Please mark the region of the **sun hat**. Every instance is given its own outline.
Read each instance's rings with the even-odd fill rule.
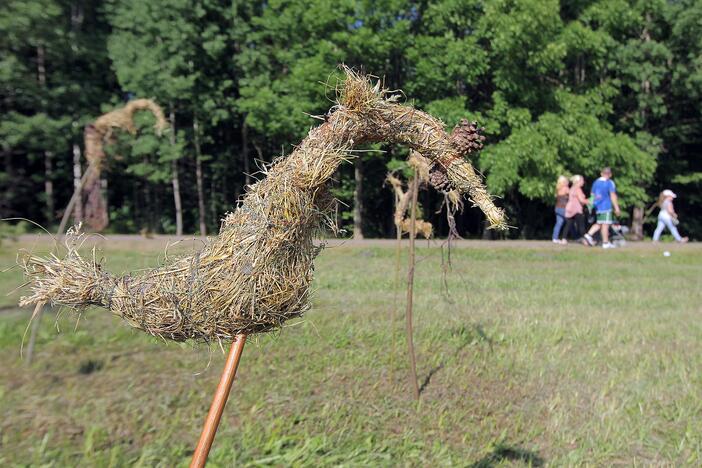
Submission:
[[[672,190],[668,189],[667,189],[662,192],[662,196],[676,198],[677,196]]]

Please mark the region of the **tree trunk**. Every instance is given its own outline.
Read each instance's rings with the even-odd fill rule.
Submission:
[[[75,203],[75,207],[73,212],[75,226],[83,221],[82,185],[81,181],[82,177],[81,154],[80,146],[77,144],[73,144],[73,166],[74,188],[74,192],[78,198]]]
[[[44,165],[45,173],[44,184],[46,217],[48,225],[52,223],[54,216],[53,180],[53,153],[44,149]],[[36,48],[37,66],[37,80],[41,88],[46,88],[46,74],[45,49],[43,44],[39,44]]]
[[[45,176],[44,187],[46,202],[46,212],[47,224],[51,224],[53,222],[55,214],[53,178],[53,152],[44,150]]]
[[[241,156],[243,164],[245,176],[245,183],[247,187],[252,182],[248,143],[248,127],[243,119],[241,130],[241,141],[242,147]]]
[[[178,167],[177,160],[172,160],[172,183],[174,199],[174,203],[176,214],[176,236],[183,236],[182,208],[180,191]]]
[[[84,221],[83,204],[83,184],[81,180],[83,174],[81,162],[81,152],[80,145],[74,143],[72,148],[73,152],[73,158],[74,196],[77,198],[74,203],[74,208],[72,213],[74,221],[74,225],[78,225]],[[77,46],[75,39],[79,33],[84,19],[83,8],[81,4],[75,2],[71,4],[71,27],[74,39],[73,46]]]
[[[362,202],[362,184],[363,178],[361,157],[360,156],[356,158],[354,166],[354,172],[355,186],[353,196],[354,205],[353,212],[353,239],[364,239],[362,228],[362,213],[363,209]]]
[[[199,137],[199,127],[197,118],[195,116],[193,122],[194,138],[194,142],[196,153],[196,180],[198,196],[199,226],[201,236],[206,236],[205,208],[203,175],[202,166],[202,156]]]
[[[152,233],[156,232],[155,228],[154,213],[155,212],[153,204],[153,190],[151,184],[148,179],[144,179],[143,184],[143,188],[144,206],[142,212],[145,212],[146,230],[147,233]],[[143,161],[147,167],[150,162],[148,156],[144,154]]]
[[[216,170],[211,174],[210,183],[210,205],[211,217],[215,220],[219,221],[217,210],[217,205],[216,182],[217,172]]]
[[[635,206],[633,210],[632,223],[632,236],[633,240],[643,240],[644,236],[643,227],[645,215],[644,212],[644,207],[640,206]]]
[[[36,51],[37,57],[37,77],[39,85],[43,88],[47,87],[46,86],[46,77],[45,54],[44,44],[39,44]]]
[[[489,221],[486,218],[483,222],[483,224],[482,237],[481,235],[482,240],[491,240],[493,239],[493,235],[492,230],[489,229],[490,225]]]
[[[177,159],[172,159],[172,182],[174,201],[176,216],[176,236],[183,236],[182,204],[181,199],[178,168]],[[176,127],[175,114],[171,105],[170,120],[171,129],[170,140],[172,146],[176,146]]]
[[[11,202],[14,194],[11,191],[11,187],[14,180],[14,171],[12,163],[11,151],[8,145],[2,144],[2,151],[5,169],[7,183],[2,184],[0,187],[0,218],[10,217],[9,213],[10,213]]]

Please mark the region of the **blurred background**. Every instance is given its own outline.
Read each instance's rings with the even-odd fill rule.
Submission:
[[[413,104],[441,118],[449,128],[465,117],[484,125],[487,145],[474,162],[484,172],[490,190],[506,210],[514,228],[506,236],[518,238],[546,237],[552,226],[555,181],[558,175],[583,174],[588,188],[603,165],[612,165],[627,225],[635,208],[649,208],[664,187],[675,190],[684,230],[693,238],[702,236],[701,206],[702,162],[699,156],[702,138],[702,1],[551,0],[487,1],[457,0],[427,1],[234,1],[138,0],[82,1],[29,0],[2,2],[0,28],[0,218],[25,217],[55,230],[85,166],[83,128],[98,117],[134,98],[153,98],[163,109],[171,128],[161,137],[154,133],[151,114],[137,114],[138,133],[116,132],[106,150],[109,162],[101,175],[108,233],[215,233],[224,212],[231,210],[262,164],[289,152],[318,121],[309,115],[323,115],[333,104],[340,62],[380,77],[388,88],[402,90]],[[393,194],[384,181],[388,170],[402,170],[406,154],[399,148],[378,145],[341,169],[334,182],[334,193],[343,203],[337,221],[349,231],[367,237],[392,237]],[[424,217],[433,223],[439,236],[447,235],[446,217],[439,212],[443,198],[427,191],[419,194]],[[458,231],[465,237],[491,237],[478,210],[468,210],[457,218]],[[644,225],[650,236],[655,218]],[[22,230],[3,223],[2,230]]]

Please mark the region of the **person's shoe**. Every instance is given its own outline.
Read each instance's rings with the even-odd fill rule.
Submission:
[[[686,236],[687,237],[680,238],[682,239],[679,241],[677,242],[682,243],[687,243],[689,241],[689,237]]]
[[[594,246],[595,244],[595,242],[591,235],[586,233],[583,237],[584,241],[583,243],[586,245],[590,246]]]
[[[603,243],[602,246],[603,249],[610,249],[615,248],[617,247],[613,244],[609,242],[605,243]]]

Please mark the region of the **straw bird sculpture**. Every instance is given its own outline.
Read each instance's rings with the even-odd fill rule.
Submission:
[[[85,221],[91,229],[98,232],[104,229],[108,225],[107,206],[101,187],[100,177],[105,165],[106,157],[103,146],[114,141],[114,130],[124,130],[135,136],[137,129],[133,121],[135,112],[144,110],[152,113],[156,120],[154,127],[159,136],[168,125],[161,107],[149,99],[137,99],[129,102],[123,107],[109,112],[99,117],[92,123],[87,125],[84,130],[85,156],[88,163],[88,167],[82,189],[86,194],[86,202],[84,210]]]
[[[403,144],[427,158],[440,183],[465,195],[484,212],[493,228],[505,228],[503,212],[494,205],[480,178],[464,156],[481,139],[465,125],[458,127],[451,136],[445,132],[443,123],[428,114],[398,102],[398,96],[390,94],[368,78],[346,69],[346,80],[339,86],[337,103],[328,113],[324,123],[313,129],[291,154],[277,160],[265,170],[266,177],[251,186],[235,211],[224,218],[219,235],[209,240],[197,254],[177,259],[147,272],[117,276],[107,272],[94,256],[87,259],[78,254],[76,236],[68,236],[66,256],[37,257],[28,254],[20,257],[20,264],[28,278],[31,294],[21,299],[21,305],[46,303],[78,309],[93,305],[104,307],[133,326],[154,335],[178,341],[193,339],[209,341],[232,340],[237,334],[251,334],[272,330],[307,311],[314,259],[321,249],[314,241],[335,205],[326,185],[341,163],[352,158],[352,148],[363,143],[380,142]]]

